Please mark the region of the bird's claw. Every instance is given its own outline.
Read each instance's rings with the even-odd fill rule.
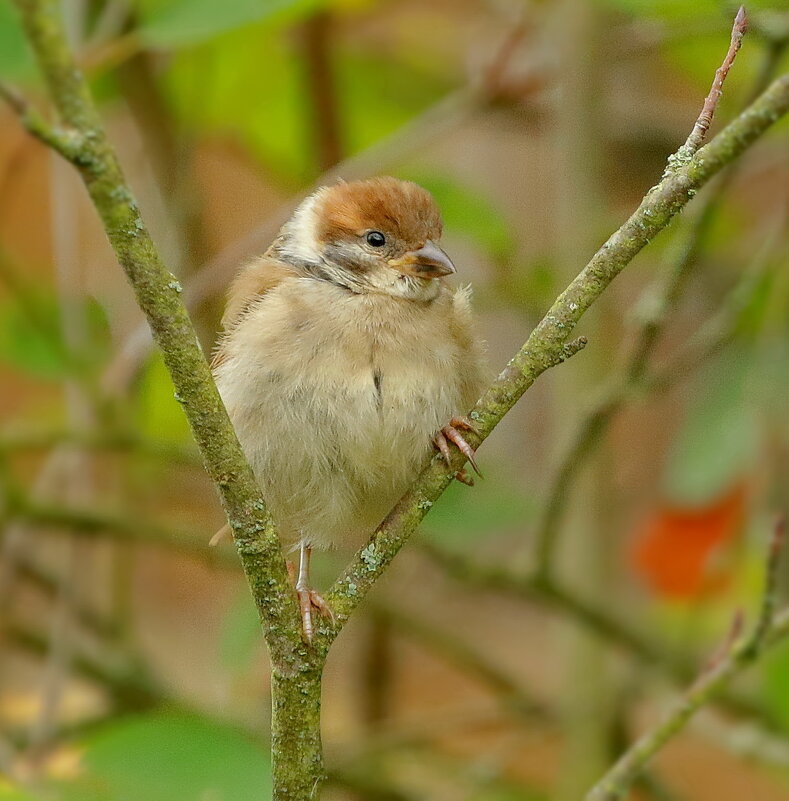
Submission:
[[[467,459],[479,477],[483,477],[476,462],[474,450],[466,441],[459,429],[467,430],[478,434],[478,431],[466,416],[458,416],[451,419],[435,436],[433,441],[447,464],[451,465],[451,455],[448,444],[451,441]],[[469,485],[474,485],[465,471],[459,471],[455,477],[459,480]]]

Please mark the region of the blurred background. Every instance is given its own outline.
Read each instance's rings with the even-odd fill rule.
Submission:
[[[777,516],[788,511],[789,449],[789,125],[785,120],[709,187],[627,269],[578,327],[591,341],[582,354],[541,378],[479,451],[485,480],[449,489],[332,650],[324,682],[324,732],[330,781],[324,797],[360,801],[577,801],[638,732],[655,721],[724,639],[737,609],[753,621],[762,586],[765,549]],[[494,374],[504,365],[555,297],[660,177],[667,157],[686,139],[728,45],[735,5],[715,0],[224,0],[63,0],[68,27],[143,213],[170,267],[179,277],[207,352],[216,338],[226,285],[241,262],[264,249],[299,198],[321,182],[386,173],[414,179],[433,191],[446,217],[444,245],[473,291]],[[0,799],[7,801],[248,801],[269,797],[268,672],[255,613],[231,546],[207,547],[223,520],[167,375],[75,172],[23,132],[12,113],[0,108]],[[777,647],[662,752],[631,797],[657,801],[776,801],[789,798],[789,642]],[[720,130],[772,77],[789,68],[789,2],[764,0],[750,5],[751,28],[728,81],[713,129]],[[43,105],[46,99],[9,2],[0,3],[0,75]],[[330,552],[314,559],[317,585],[326,588],[348,556]],[[782,597],[789,600],[789,561],[782,567]]]

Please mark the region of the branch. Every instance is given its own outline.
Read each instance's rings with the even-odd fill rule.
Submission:
[[[646,666],[656,668],[677,684],[685,684],[694,678],[695,671],[693,662],[687,657],[674,651],[664,643],[645,634],[621,615],[591,598],[580,595],[573,589],[560,583],[550,576],[537,573],[518,575],[509,570],[480,562],[431,544],[422,546],[423,551],[449,575],[459,581],[490,591],[527,601],[537,603],[561,613],[627,652]],[[765,710],[749,697],[729,693],[720,700],[729,709],[739,714],[763,717]]]
[[[725,652],[706,668],[682,699],[658,726],[641,736],[585,797],[585,801],[616,801],[623,798],[648,761],[675,735],[681,731],[696,712],[713,699],[742,671],[754,663],[764,648],[776,643],[789,635],[789,608],[774,616],[777,570],[783,544],[783,520],[775,526],[767,557],[766,578],[758,620],[750,636],[738,643],[727,647]]]
[[[273,658],[292,662],[300,647],[300,622],[296,603],[287,576],[278,537],[266,510],[256,480],[242,452],[215,385],[181,296],[181,285],[162,263],[106,134],[87,85],[68,46],[57,0],[15,0],[28,40],[33,49],[62,123],[77,134],[69,137],[70,147],[58,148],[59,139],[48,141],[78,169],[102,221],[108,238],[144,312],[174,384],[209,473],[217,487],[234,534],[240,557],[260,614]]]
[[[133,432],[119,429],[106,431],[79,428],[57,427],[27,427],[15,425],[5,430],[0,431],[0,449],[10,454],[21,451],[34,451],[66,445],[75,445],[95,451],[113,451],[130,452],[141,456],[187,467],[201,466],[199,454],[193,446],[139,436]]]
[[[655,348],[668,318],[669,309],[676,301],[696,261],[700,245],[709,229],[721,197],[732,180],[733,170],[729,169],[712,194],[708,194],[699,210],[678,257],[664,280],[654,291],[649,310],[635,335],[635,343],[628,361],[621,374],[591,408],[581,422],[575,436],[556,473],[534,537],[534,555],[537,571],[548,575],[558,543],[559,524],[575,478],[612,420],[625,403],[630,393],[643,378],[649,359]],[[684,146],[687,153],[694,153],[702,143],[719,101],[724,80],[740,46],[748,22],[741,7],[735,19],[730,47],[722,66],[716,73],[712,88],[706,100],[701,114]],[[760,72],[755,83],[754,97],[764,90],[776,65],[774,48],[770,48],[765,69]]]
[[[672,157],[660,183],[651,189],[633,215],[607,240],[581,272],[555,302],[519,351],[470,412],[479,432],[468,437],[471,447],[478,447],[523,394],[545,370],[562,362],[578,348],[567,344],[568,338],[582,316],[614,279],[648,242],[656,236],[690,200],[699,188],[746,150],[778,119],[789,111],[789,74],[777,80],[742,114],[731,123],[710,143],[688,158]],[[394,508],[330,590],[327,600],[337,616],[336,625],[322,627],[319,637],[320,647],[327,648],[348,618],[462,466],[464,457],[456,453],[448,470],[442,459],[434,457],[409,491]]]
[[[88,536],[104,535],[108,538],[171,549],[220,567],[237,567],[237,560],[231,552],[206,547],[207,537],[199,538],[186,531],[182,531],[150,521],[146,521],[127,513],[116,514],[84,508],[78,508],[42,502],[27,498],[17,493],[11,500],[7,514],[8,521],[70,530],[79,535]]]
[[[648,362],[669,319],[668,312],[676,301],[695,265],[700,247],[713,221],[724,187],[730,183],[733,173],[730,169],[716,187],[714,193],[706,196],[676,261],[657,287],[648,289],[638,304],[650,307],[634,335],[635,341],[627,361],[617,376],[598,394],[582,417],[549,486],[547,497],[536,526],[532,545],[534,568],[539,574],[549,575],[559,542],[560,524],[575,481],[613,420],[629,400],[641,396],[647,391],[666,391],[698,364],[703,363],[733,336],[739,315],[758,285],[766,265],[762,253],[729,293],[722,308],[714,315],[662,366],[648,371]]]
[[[703,109],[697,120],[691,133],[685,143],[684,148],[689,154],[695,153],[701,145],[710,126],[722,93],[722,87],[741,45],[743,37],[748,27],[748,20],[743,5],[738,11],[734,21],[729,49],[721,66],[717,70],[709,93],[704,102]]]

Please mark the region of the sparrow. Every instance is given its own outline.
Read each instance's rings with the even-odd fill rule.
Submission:
[[[230,287],[221,335],[212,364],[217,386],[286,549],[300,551],[298,575],[290,564],[307,641],[313,639],[313,609],[330,616],[332,612],[308,581],[312,548],[360,547],[425,465],[435,445],[448,462],[452,442],[477,470],[474,454],[461,432],[474,427],[463,414],[477,400],[485,382],[484,347],[475,330],[469,287],[452,289],[445,280],[457,270],[438,242],[442,233],[441,213],[429,192],[416,184],[387,176],[321,187],[301,203],[266,252],[243,267]],[[464,470],[455,477],[472,484]]]

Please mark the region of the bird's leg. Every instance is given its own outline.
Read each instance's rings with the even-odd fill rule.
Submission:
[[[334,621],[334,616],[330,608],[318,592],[310,588],[309,575],[310,558],[312,549],[302,543],[300,547],[300,557],[298,575],[295,583],[295,587],[299,603],[304,635],[308,643],[312,641],[314,631],[312,619],[312,607],[318,609],[320,613]]]
[[[448,424],[440,429],[433,439],[435,445],[449,466],[451,462],[451,455],[448,444],[450,440],[466,457],[477,474],[483,477],[476,463],[474,451],[466,441],[459,429],[477,432],[470,420],[464,416],[457,416],[452,418]],[[473,486],[473,479],[462,469],[455,474],[455,478],[469,486]]]

